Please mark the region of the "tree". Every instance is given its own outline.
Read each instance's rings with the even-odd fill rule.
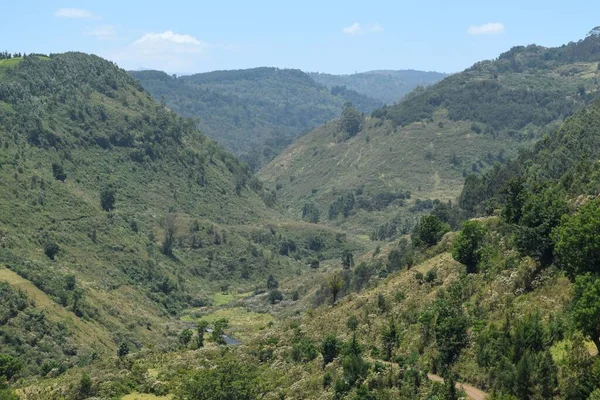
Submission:
[[[213,342],[217,344],[224,344],[226,343],[224,337],[223,339],[224,334],[224,330],[229,326],[229,323],[227,319],[220,319],[214,322],[214,328],[211,337]]]
[[[274,290],[278,288],[279,286],[279,284],[275,277],[272,274],[268,277],[266,285],[268,290]]]
[[[180,333],[179,337],[179,341],[183,347],[187,347],[189,344],[191,340],[193,335],[193,331],[190,329],[185,329]]]
[[[52,171],[54,178],[62,182],[64,182],[67,176],[64,170],[64,168],[61,164],[53,163],[52,166]]]
[[[532,357],[529,352],[525,352],[525,354],[521,358],[517,365],[515,388],[515,393],[520,400],[526,400],[532,398],[534,393],[533,392],[534,383],[533,380],[533,366]]]
[[[452,252],[453,258],[457,261],[465,265],[467,273],[473,273],[477,272],[477,266],[481,259],[481,246],[485,236],[486,230],[485,226],[480,221],[468,221],[463,224],[461,232],[457,236]]]
[[[323,368],[334,360],[338,355],[341,345],[337,338],[333,335],[330,334],[324,338],[321,344],[320,349],[323,359]]]
[[[128,355],[130,350],[127,344],[123,342],[119,347],[117,353],[118,357],[122,359]]]
[[[358,343],[356,333],[353,333],[351,341],[347,344],[342,361],[343,374],[346,381],[350,386],[353,386],[367,377],[369,365],[362,357],[362,350],[360,344]]]
[[[105,186],[100,193],[100,201],[102,209],[106,211],[111,211],[114,209],[116,200],[116,191],[113,187],[109,186]]]
[[[314,203],[310,202],[309,203],[305,203],[302,210],[302,219],[309,222],[314,223],[318,223],[320,215],[320,212],[318,208]]]
[[[600,200],[596,199],[582,206],[576,214],[564,218],[559,227],[554,230],[554,238],[556,242],[555,252],[558,265],[566,271],[569,276],[573,279],[578,275],[588,272],[596,274],[600,274]]]
[[[197,343],[197,347],[200,348],[204,347],[204,333],[205,333],[208,326],[208,322],[203,320],[198,321],[196,328],[197,330],[197,339],[196,337]]]
[[[47,241],[44,246],[44,253],[49,259],[54,260],[60,249],[59,245],[56,242],[52,241]]]
[[[450,304],[444,299],[439,299],[436,306],[438,313],[435,324],[435,334],[437,346],[440,354],[441,360],[444,366],[449,366],[456,361],[462,349],[467,345],[468,341],[467,334],[468,322],[459,306]]]
[[[332,305],[335,305],[338,295],[344,286],[345,283],[340,273],[336,273],[331,276],[328,280],[327,284],[332,296]]]
[[[354,265],[354,261],[353,254],[350,250],[346,249],[345,249],[341,257],[342,265],[345,269],[349,269],[350,268]]]
[[[80,379],[79,388],[78,394],[81,399],[85,399],[89,397],[91,395],[92,389],[92,381],[90,377],[87,373],[83,373]]]
[[[537,391],[542,399],[551,399],[554,397],[555,389],[558,383],[557,378],[557,368],[552,358],[550,351],[546,350],[541,353],[539,358],[537,372],[535,380],[537,383]]]
[[[458,400],[459,398],[458,393],[456,387],[456,381],[453,373],[450,371],[444,379],[444,386],[443,393],[444,393],[443,400]]]
[[[278,290],[274,290],[270,291],[268,296],[270,304],[274,304],[283,300],[283,294]]]
[[[11,379],[22,369],[23,365],[21,361],[17,358],[13,357],[14,356],[4,354],[0,354],[0,377],[5,377],[9,380]]]
[[[393,354],[396,347],[400,338],[398,330],[395,322],[393,318],[392,318],[382,332],[382,342],[384,347],[386,359],[393,362]]]
[[[450,231],[450,226],[446,223],[442,222],[437,216],[433,215],[422,216],[413,234],[413,242],[417,245],[423,244],[427,246],[432,246],[438,243],[438,242],[444,234]]]
[[[313,269],[318,269],[320,266],[320,262],[318,258],[312,258],[314,259],[310,260],[310,267]]]
[[[346,102],[343,107],[341,116],[339,120],[338,127],[339,131],[346,133],[346,138],[354,137],[360,132],[363,116],[353,107],[352,103]]]
[[[161,250],[165,255],[169,256],[173,256],[173,248],[175,244],[175,238],[177,231],[177,223],[175,214],[169,214],[164,218],[164,222],[165,234],[164,239]]]
[[[589,274],[577,277],[575,281],[573,300],[573,319],[577,328],[579,329],[594,342],[600,355],[600,278],[596,278]]]
[[[357,317],[355,315],[351,315],[348,319],[347,322],[347,326],[350,331],[355,332],[357,329],[359,325],[359,321]]]

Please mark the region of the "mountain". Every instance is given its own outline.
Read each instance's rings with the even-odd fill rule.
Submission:
[[[176,77],[157,71],[130,72],[156,99],[164,101],[169,108],[186,117],[198,118],[202,130],[230,151],[242,157],[254,170],[270,160],[298,136],[323,123],[338,116],[344,103],[351,102],[362,112],[369,112],[381,106],[381,102],[347,89],[341,88],[330,90],[317,83],[302,71],[290,69],[266,68],[257,68],[245,70],[220,71]]]
[[[344,75],[337,75],[322,73],[308,73],[315,81],[324,85],[331,89],[338,88],[346,88],[357,92],[387,104],[392,104],[399,101],[407,94],[419,86],[428,86],[434,84],[449,75],[444,73],[410,70],[376,70],[367,72]]]
[[[251,296],[270,280],[311,274],[313,261],[340,257],[344,248],[357,251],[363,244],[332,229],[282,219],[275,210],[275,193],[264,189],[247,167],[197,130],[193,121],[184,119],[157,102],[133,78],[110,62],[83,53],[36,55],[0,60],[0,305],[0,368],[20,359],[8,377],[55,376],[76,365],[84,365],[114,352],[118,347],[166,349],[178,346],[178,333],[187,324],[181,319],[183,310],[208,310],[240,295]]]
[[[547,48],[539,46],[515,47],[495,60],[481,62],[432,86],[415,90],[399,103],[376,110],[371,116],[363,119],[349,111],[346,118],[330,122],[299,139],[260,171],[259,176],[277,190],[278,198],[287,209],[289,217],[300,218],[305,207],[319,210],[321,221],[380,238],[394,236],[415,222],[415,213],[432,208],[437,201],[454,200],[460,193],[464,177],[505,161],[551,132],[567,117],[591,102],[596,96],[599,85],[600,36],[590,35],[584,39],[558,48]],[[348,129],[353,118],[357,129]],[[385,230],[391,231],[390,235],[377,233]]]

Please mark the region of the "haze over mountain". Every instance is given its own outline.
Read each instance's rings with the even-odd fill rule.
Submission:
[[[427,86],[435,83],[447,76],[447,74],[436,72],[432,72],[409,70],[401,70],[397,71],[389,70],[379,70],[347,75],[335,75],[324,73],[310,73],[309,75],[316,81],[327,86],[330,89],[337,86],[346,88],[381,101],[387,104],[392,104],[400,100],[407,94],[418,86]]]

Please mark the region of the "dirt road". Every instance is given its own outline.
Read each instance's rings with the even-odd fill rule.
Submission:
[[[465,384],[456,382],[457,389],[463,390],[466,394],[469,399],[476,400],[484,400],[488,397],[486,393],[472,386]],[[443,378],[437,375],[432,374],[428,374],[428,378],[433,381],[444,382]]]

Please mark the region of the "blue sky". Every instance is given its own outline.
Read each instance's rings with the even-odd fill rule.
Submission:
[[[447,1],[309,0],[291,2],[263,0],[195,1],[131,1],[127,0],[79,1],[7,1],[11,4],[2,4],[1,42],[0,50],[47,53],[75,50],[93,53],[112,60],[125,69],[152,68],[174,73],[186,73],[265,66],[299,68],[303,70],[336,73],[350,73],[378,69],[415,69],[454,72],[461,70],[480,60],[493,58],[515,45],[534,43],[547,46],[555,46],[583,38],[589,30],[600,24],[600,1],[562,0]]]

